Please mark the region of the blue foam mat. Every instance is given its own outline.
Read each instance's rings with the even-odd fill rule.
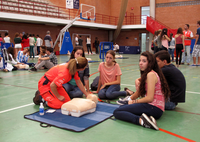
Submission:
[[[113,116],[113,112],[117,107],[118,109],[119,105],[111,104],[100,102],[98,102],[96,109],[96,111],[92,113],[84,115],[80,117],[76,117],[65,115],[62,114],[60,109],[56,110],[56,112],[52,113],[46,113],[42,116],[39,115],[39,112],[36,112],[32,114],[26,115],[24,115],[24,118],[29,119],[35,121],[41,122],[42,123],[50,125],[48,126],[53,126],[68,130],[77,132],[81,132],[95,125],[96,125]],[[45,112],[47,111],[46,109]]]

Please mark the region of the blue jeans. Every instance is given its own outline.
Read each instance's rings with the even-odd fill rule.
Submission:
[[[173,102],[167,101],[169,102],[165,102],[165,110],[174,110],[177,104]]]
[[[172,58],[172,61],[174,61],[174,52],[175,48],[173,49],[169,48],[168,51]]]
[[[163,112],[162,110],[157,107],[154,106],[147,103],[135,103],[137,104],[123,105],[121,106],[115,110],[113,114],[114,114],[115,118],[125,121],[130,122],[136,124],[140,125],[139,124],[139,119],[142,114],[143,113],[144,113],[148,116],[152,116],[156,119],[158,119],[162,116]]]
[[[83,93],[82,92],[79,88],[80,87],[72,85],[69,83],[65,83],[67,84],[63,84],[63,86],[66,91],[71,99],[74,98],[82,98],[83,97]]]
[[[99,91],[98,96],[100,99],[115,99],[120,96],[126,96],[126,91],[120,91],[120,85],[116,84],[117,85],[113,85],[107,86]]]

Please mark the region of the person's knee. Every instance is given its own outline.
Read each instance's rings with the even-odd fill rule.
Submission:
[[[77,91],[72,94],[70,92],[70,98],[82,98],[83,97],[83,93],[81,91]]]
[[[101,99],[105,99],[106,98],[105,93],[105,91],[104,93],[101,89],[98,94],[98,97]]]

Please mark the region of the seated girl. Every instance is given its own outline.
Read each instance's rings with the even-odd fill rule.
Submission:
[[[74,98],[81,98],[83,97],[83,93],[82,92],[77,85],[74,79],[71,79],[73,80],[69,80],[71,81],[65,84],[63,84],[63,88],[64,87],[66,91],[69,95],[71,99]],[[89,65],[87,65],[85,69],[81,71],[78,71],[78,72],[80,79],[85,87],[87,92],[90,93],[89,86]],[[72,59],[80,57],[85,57],[84,50],[82,47],[75,47],[72,52],[71,55],[70,59]]]
[[[5,55],[5,59],[6,57],[5,62],[8,64],[4,67],[6,68],[2,71],[8,72],[9,71],[14,71],[18,69],[27,69],[30,67],[26,64],[15,61],[14,57],[15,59],[15,51],[13,47],[9,47],[7,50],[7,55]],[[5,52],[4,54],[6,54]]]
[[[129,94],[125,91],[120,91],[121,74],[122,76],[121,70],[118,64],[116,63],[115,58],[115,52],[112,50],[108,50],[110,51],[107,51],[105,59],[106,59],[106,62],[104,62],[100,63],[98,70],[100,74],[99,83],[98,82],[98,87],[97,91],[92,92],[94,93],[98,93],[98,97],[101,99],[115,99],[119,97],[120,96],[125,96]]]
[[[155,119],[159,119],[162,115],[164,111],[165,104],[165,100],[169,97],[170,93],[167,82],[166,81],[164,75],[163,75],[161,70],[158,66],[155,57],[149,52],[147,51],[142,53],[140,57],[139,64],[141,75],[140,85],[138,90],[131,96],[128,102],[128,104],[124,105],[121,106],[114,111],[114,114],[115,118],[125,121],[144,126],[144,127],[151,128],[156,130],[160,130],[157,126],[156,121]]]
[[[41,100],[40,101],[40,96],[44,99],[49,107],[57,109],[60,109],[63,104],[71,100],[68,94],[62,86],[64,84],[68,82],[72,79],[72,76],[74,78],[77,85],[80,89],[86,96],[86,98],[89,94],[89,93],[85,91],[84,87],[78,75],[78,71],[84,70],[88,63],[87,59],[83,57],[79,57],[79,58],[72,59],[67,63],[63,65],[59,65],[55,66],[45,73],[45,75],[39,80],[38,85],[39,92],[37,93],[33,99],[34,103],[37,105],[39,105]]]

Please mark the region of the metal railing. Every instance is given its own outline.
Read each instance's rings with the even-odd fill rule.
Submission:
[[[0,11],[3,12],[7,12],[23,14],[31,15],[48,17],[65,19],[67,20],[71,20],[78,16],[80,14],[79,10],[75,9],[66,9],[65,7],[61,7],[55,6],[50,4],[45,1],[39,0],[28,0],[0,0]],[[98,23],[114,25],[117,25],[118,19],[118,17],[112,16],[107,15],[103,14],[96,13],[96,20],[93,22]],[[123,25],[127,25],[142,24],[141,21],[141,15],[135,15],[132,13],[126,13],[124,20]],[[86,22],[92,22],[89,20],[80,20]]]

